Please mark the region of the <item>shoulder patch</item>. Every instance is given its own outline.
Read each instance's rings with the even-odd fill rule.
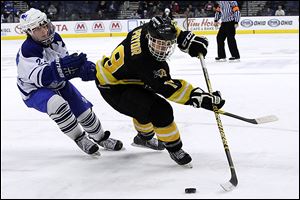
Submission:
[[[21,50],[23,56],[27,58],[32,57],[37,57],[42,58],[43,56],[43,47],[37,43],[32,40],[34,39],[30,38],[27,38],[22,45]]]

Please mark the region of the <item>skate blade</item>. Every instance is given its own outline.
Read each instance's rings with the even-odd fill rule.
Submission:
[[[134,144],[136,143],[131,143],[132,146],[137,147],[148,149],[150,149],[150,148],[142,145]]]
[[[162,151],[165,149],[159,150],[161,149],[155,149],[148,147],[147,147],[143,145],[139,145],[134,143],[131,143],[132,146],[141,148],[154,150],[157,151]]]
[[[180,165],[184,168],[189,168],[187,169],[193,168],[193,166],[191,162],[184,165]]]
[[[99,150],[98,151],[92,154],[89,154],[93,157],[97,157],[101,156],[101,154]]]
[[[108,148],[103,147],[103,150],[111,152],[117,152],[126,150],[125,146],[124,148],[123,146],[120,150],[116,150]]]

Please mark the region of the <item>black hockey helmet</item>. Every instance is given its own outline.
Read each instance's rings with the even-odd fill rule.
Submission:
[[[153,17],[148,24],[148,35],[147,33],[149,51],[150,51],[153,56],[159,61],[164,61],[172,55],[175,49],[176,41],[177,41],[176,34],[176,29],[172,22],[170,18],[163,18],[159,16],[155,17]]]
[[[163,18],[159,16],[156,16],[151,19],[148,25],[148,33],[153,37],[157,39],[166,40],[172,40],[176,39],[176,29],[172,22],[170,18]]]

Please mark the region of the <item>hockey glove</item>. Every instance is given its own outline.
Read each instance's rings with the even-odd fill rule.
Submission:
[[[96,66],[93,62],[89,61],[86,61],[82,66],[80,69],[80,76],[83,82],[84,81],[88,81],[95,80],[96,74]]]
[[[212,105],[212,104],[216,105],[219,110],[225,103],[225,100],[222,99],[219,91],[216,91],[211,94],[205,92],[200,88],[196,88],[192,90],[190,97],[189,104],[193,106],[193,107],[200,108],[200,107],[205,109],[212,110],[213,110]]]
[[[69,80],[75,77],[80,77],[80,69],[85,62],[87,61],[86,54],[82,53],[79,54],[75,53],[74,54],[66,56],[65,57],[56,59],[56,63],[55,64],[58,75],[62,78]]]
[[[183,52],[188,53],[192,57],[198,57],[200,53],[205,57],[207,53],[208,41],[209,40],[205,37],[201,36],[197,36],[191,32],[189,31],[183,31],[185,32],[181,32],[178,38],[178,46]]]

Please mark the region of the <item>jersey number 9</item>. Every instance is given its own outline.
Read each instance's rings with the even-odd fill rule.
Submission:
[[[109,60],[105,63],[104,67],[108,70],[113,74],[115,72],[124,65],[124,46],[122,45],[120,45],[113,51]]]

